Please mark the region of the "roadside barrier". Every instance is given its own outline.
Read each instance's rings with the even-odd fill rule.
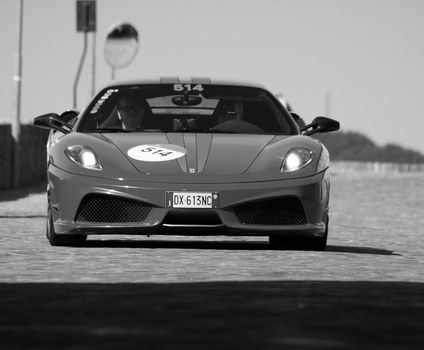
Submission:
[[[331,168],[332,172],[337,173],[352,173],[356,172],[359,173],[364,172],[368,173],[389,174],[403,174],[424,173],[424,163],[399,163],[377,162],[344,161],[331,161]]]
[[[36,184],[46,178],[46,144],[49,132],[48,130],[41,129],[29,124],[23,124],[21,128],[19,154],[19,176],[18,181],[19,187]],[[15,147],[11,132],[11,125],[7,124],[0,124],[0,189],[11,189],[13,186],[14,173],[13,175],[13,149]]]
[[[7,124],[2,124],[4,125],[0,125],[0,189],[6,189],[11,188],[12,184],[12,167],[13,141],[11,131],[11,125]]]

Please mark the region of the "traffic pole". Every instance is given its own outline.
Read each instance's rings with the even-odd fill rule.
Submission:
[[[83,41],[83,50],[82,55],[80,59],[76,76],[74,80],[73,89],[73,108],[76,109],[78,108],[77,99],[77,93],[78,85],[86,55],[87,51],[87,39],[88,35],[87,32],[84,32]]]
[[[96,91],[96,32],[93,32],[92,35],[92,57],[91,84],[91,97],[93,97]]]
[[[78,110],[77,95],[78,85],[81,73],[87,53],[88,39],[88,33],[93,31],[92,42],[91,80],[90,89],[91,95],[94,95],[95,91],[96,54],[95,56],[96,46],[95,44],[96,40],[96,0],[76,0],[76,18],[77,32],[83,32],[84,35],[83,40],[83,50],[74,82],[73,87],[73,108]]]

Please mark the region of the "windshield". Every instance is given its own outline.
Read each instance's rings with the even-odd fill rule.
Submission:
[[[266,91],[257,88],[219,85],[182,84],[158,84],[154,85],[143,85],[125,86],[107,89],[98,94],[85,112],[77,128],[81,132],[193,132],[218,133],[284,134],[295,134],[296,132],[288,114]]]

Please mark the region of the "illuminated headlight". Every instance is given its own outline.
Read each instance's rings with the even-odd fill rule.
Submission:
[[[68,158],[82,167],[87,169],[98,170],[102,170],[102,167],[98,159],[98,158],[94,152],[90,147],[78,145],[66,147],[65,154]]]
[[[310,150],[305,148],[292,148],[286,155],[283,161],[281,169],[282,172],[289,172],[296,171],[304,167],[312,161],[314,152]]]

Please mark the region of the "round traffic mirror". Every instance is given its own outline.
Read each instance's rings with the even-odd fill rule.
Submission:
[[[114,25],[109,29],[105,44],[104,53],[105,59],[108,64],[113,70],[126,67],[133,61],[137,53],[139,44],[138,39],[138,32],[131,24],[125,23],[119,23]]]

